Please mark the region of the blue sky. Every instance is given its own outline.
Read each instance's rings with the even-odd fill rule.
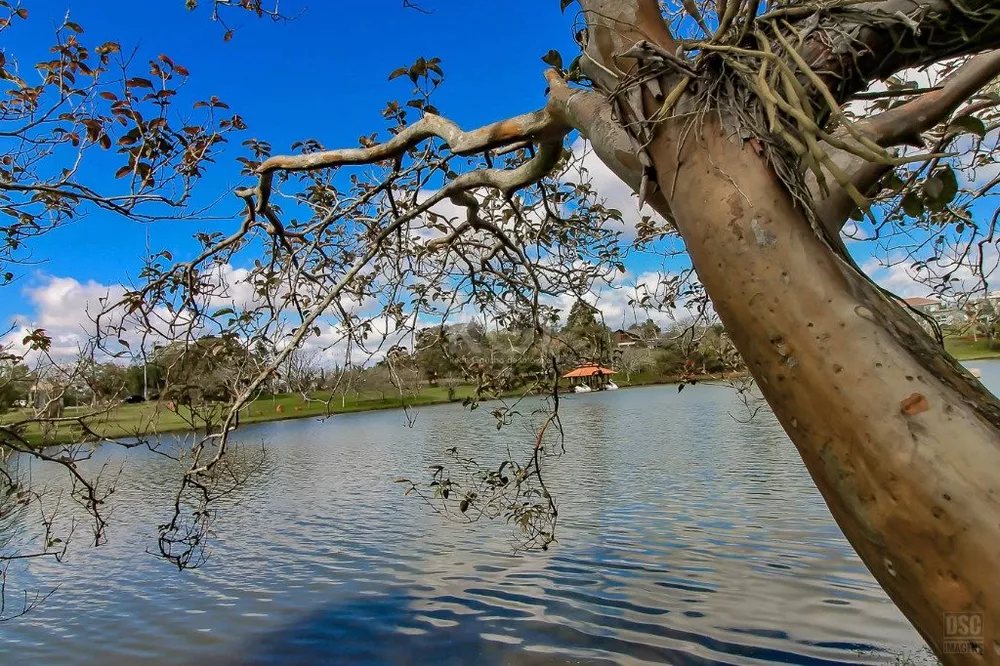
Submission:
[[[293,142],[312,137],[329,147],[357,145],[358,137],[384,128],[381,112],[387,99],[405,98],[410,89],[405,77],[389,83],[388,73],[421,57],[440,57],[447,79],[433,101],[441,112],[468,128],[535,109],[545,104],[542,55],[555,47],[568,63],[577,48],[572,40],[574,13],[561,14],[557,0],[512,0],[502,3],[421,0],[430,15],[402,8],[402,0],[282,0],[282,10],[298,18],[278,23],[230,10],[223,16],[236,30],[232,41],[223,42],[224,27],[210,20],[210,0],[202,0],[196,12],[186,11],[183,0],[103,0],[50,0],[29,5],[30,18],[3,34],[7,59],[17,58],[25,66],[45,57],[55,27],[67,13],[86,30],[80,40],[91,46],[111,39],[127,50],[138,48],[137,67],[164,52],[191,71],[181,99],[185,104],[217,94],[250,125],[242,138],[254,137],[269,141],[277,152],[287,152]],[[194,250],[190,235],[198,229],[231,230],[238,224],[239,202],[233,197],[220,210],[231,218],[211,223],[174,221],[142,225],[99,212],[48,235],[34,244],[34,256],[44,262],[21,271],[23,278],[0,293],[0,322],[8,322],[16,314],[30,318],[75,305],[139,271],[148,230],[153,250],[168,248],[179,258]],[[220,158],[198,187],[198,198],[205,202],[228,196],[241,181],[235,147]],[[870,248],[852,244],[860,263],[868,265],[882,282],[905,295],[927,295],[898,268],[888,271],[870,263]],[[607,171],[595,174],[595,184],[612,206],[634,214],[635,198]],[[628,265],[632,276],[660,267],[661,258],[633,256]]]
[[[294,141],[314,136],[328,146],[356,146],[358,137],[384,127],[381,112],[386,101],[409,93],[406,79],[387,82],[389,72],[422,56],[441,58],[447,79],[434,100],[440,111],[464,126],[474,126],[531,110],[545,104],[541,57],[551,48],[572,52],[572,16],[560,14],[557,2],[522,0],[503,3],[504,18],[498,18],[496,4],[425,0],[422,4],[431,14],[403,9],[401,0],[368,0],[361,2],[286,0],[280,4],[284,12],[299,16],[293,21],[277,23],[230,10],[223,16],[236,31],[231,42],[223,42],[224,28],[210,20],[210,1],[204,0],[195,12],[186,11],[183,0],[122,1],[52,0],[31,5],[29,19],[4,34],[3,50],[26,65],[45,58],[54,27],[67,13],[86,30],[80,38],[87,45],[117,40],[125,50],[138,46],[137,63],[142,70],[145,62],[164,52],[192,73],[182,93],[188,103],[217,94],[250,125],[245,135],[270,141],[276,152],[287,151]],[[25,276],[0,297],[0,322],[30,310],[29,290],[52,275],[111,285],[139,269],[148,227],[153,249],[191,250],[190,235],[207,224],[175,221],[144,225],[122,220],[110,214],[94,213],[87,219],[60,229],[34,243],[34,255],[45,262],[21,272]],[[239,166],[231,158],[223,156],[198,186],[198,196],[205,202],[226,194],[240,183]],[[231,222],[210,223],[222,230],[234,228],[240,207],[233,197]]]

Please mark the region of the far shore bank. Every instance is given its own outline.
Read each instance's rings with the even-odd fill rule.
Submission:
[[[241,426],[311,418],[325,418],[341,414],[414,408],[459,403],[474,396],[474,386],[462,385],[451,389],[440,386],[427,386],[401,400],[400,396],[374,396],[370,394],[350,395],[343,399],[338,395],[328,402],[329,394],[318,394],[306,401],[299,393],[262,397],[252,402],[242,411],[239,420]],[[84,436],[79,427],[61,427],[45,442],[38,426],[30,426],[24,436],[32,445],[42,447],[91,442],[98,444],[110,440],[135,438],[153,435],[179,435],[203,430],[194,428],[175,411],[168,410],[166,401],[152,401],[135,405],[121,405],[96,418],[91,428],[101,435],[101,439]],[[618,378],[620,389],[676,385],[683,380],[679,377],[658,378],[637,373],[631,381]],[[694,376],[696,382],[723,381],[739,377],[738,373],[724,375],[714,374]],[[65,416],[72,418],[76,409],[83,414],[92,407],[67,408]],[[516,391],[503,396],[481,398],[483,402],[522,395]],[[571,387],[560,385],[560,395],[571,395]],[[541,397],[544,393],[533,394]]]
[[[944,341],[946,350],[958,361],[974,361],[981,360],[1000,359],[1000,349],[993,348],[993,344],[988,338],[980,338],[977,340],[971,340],[960,337],[946,337]]]
[[[301,394],[287,394],[263,397],[252,402],[242,411],[239,420],[240,426],[312,418],[323,418],[349,413],[393,410],[459,403],[474,396],[474,387],[470,385],[447,386],[425,386],[403,398],[396,394],[368,392],[331,397],[329,392],[315,393],[306,401]],[[111,440],[124,440],[153,435],[179,435],[195,432],[204,432],[203,428],[193,429],[188,420],[168,408],[166,401],[152,401],[142,404],[119,405],[94,418],[89,427],[102,437],[85,436],[81,428],[64,423],[44,442],[39,425],[32,424],[23,432],[30,445],[39,447],[60,446],[83,442],[99,443]],[[946,346],[954,358],[961,362],[1000,360],[1000,351],[991,348],[986,340],[972,341],[952,338],[946,340]],[[683,381],[680,376],[664,376],[647,372],[634,374],[627,380],[621,372],[615,377],[620,389],[676,385]],[[740,373],[698,375],[693,378],[696,382],[725,381],[741,377]],[[85,414],[94,407],[66,408],[66,418]],[[482,401],[521,396],[516,390],[504,396],[488,397]],[[570,395],[571,387],[567,384],[560,384],[560,395]],[[0,424],[16,420],[1,416]]]

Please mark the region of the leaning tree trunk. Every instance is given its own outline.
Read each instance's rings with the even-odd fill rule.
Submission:
[[[774,412],[797,449],[838,524],[871,572],[939,657],[949,663],[1000,663],[1000,403],[921,331],[917,323],[823,241],[752,141],[733,134],[734,120],[715,110],[694,126],[676,120],[658,124],[641,158],[655,173],[658,190],[642,185],[643,165],[624,131],[620,112],[639,105],[647,118],[660,107],[647,90],[619,102],[616,116],[597,94],[562,90],[550,76],[554,95],[571,124],[581,129],[605,163],[659,211],[673,218],[699,276],[734,342]],[[586,60],[598,64],[587,71],[599,89],[611,94],[629,65],[621,56],[641,39],[654,41],[663,51],[674,52],[676,47],[653,0],[582,0],[590,31]],[[954,613],[978,613],[985,625],[984,654],[956,653],[946,634],[946,615]],[[912,10],[918,0],[887,0],[886,7]],[[927,0],[942,17],[948,4]],[[885,60],[878,66],[889,71],[903,62]],[[875,46],[880,35],[863,33]],[[668,78],[659,84],[663,92],[670,90]],[[933,29],[948,30],[943,20]]]
[[[840,527],[871,572],[936,653],[949,660],[997,663],[1000,652],[995,629],[1000,618],[1000,439],[996,401],[929,341],[910,316],[839,259],[817,236],[768,167],[751,148],[724,138],[717,123],[707,123],[698,141],[681,153],[683,168],[677,169],[676,148],[668,135],[655,141],[652,154],[666,192],[676,170],[678,195],[668,201],[694,265],[721,318],[772,409],[796,447]],[[986,653],[983,657],[945,654],[946,613],[981,613],[986,622]]]

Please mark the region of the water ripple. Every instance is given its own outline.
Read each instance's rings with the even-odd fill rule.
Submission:
[[[173,473],[159,456],[132,455],[123,480],[109,546],[76,549],[65,566],[39,560],[12,571],[7,586],[31,589],[63,585],[35,614],[2,627],[0,662],[80,664],[457,664],[802,664],[879,663],[920,648],[921,641],[882,592],[839,532],[790,443],[768,413],[743,426],[726,415],[736,408],[732,394],[703,386],[680,394],[666,387],[573,397],[563,406],[568,453],[548,467],[548,482],[560,504],[559,543],[547,553],[513,555],[504,524],[463,527],[446,522],[417,501],[402,497],[392,477],[420,470],[454,442],[485,460],[525,441],[516,428],[497,433],[490,415],[450,406],[424,409],[414,428],[403,428],[403,415],[391,412],[262,425],[246,432],[247,439],[269,441],[273,469],[254,488],[223,510],[209,563],[196,572],[178,573],[145,552],[168,507]]]

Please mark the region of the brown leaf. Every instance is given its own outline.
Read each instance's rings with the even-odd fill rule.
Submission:
[[[918,393],[913,393],[900,402],[900,411],[905,415],[912,416],[928,410],[930,405],[924,395]]]

